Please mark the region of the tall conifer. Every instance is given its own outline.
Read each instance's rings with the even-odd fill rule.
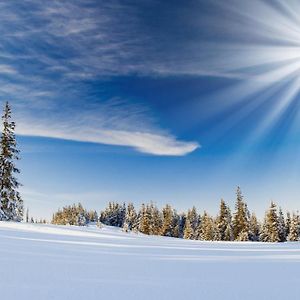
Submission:
[[[15,135],[15,122],[11,120],[11,110],[10,106],[8,102],[6,102],[2,118],[3,125],[0,143],[1,147],[0,152],[0,220],[4,220],[21,221],[23,218],[23,201],[18,190],[20,184],[17,179],[15,175],[21,172],[19,170],[15,165],[15,161],[19,159],[19,150],[17,149],[17,145]]]

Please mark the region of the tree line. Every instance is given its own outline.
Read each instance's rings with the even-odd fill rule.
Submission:
[[[219,211],[217,216],[213,217],[205,211],[203,214],[199,214],[194,206],[185,213],[179,213],[168,204],[160,210],[154,203],[142,204],[139,210],[136,210],[132,203],[126,204],[121,204],[113,202],[109,202],[107,207],[98,216],[96,211],[88,211],[83,208],[81,204],[69,206],[65,207],[54,214],[52,220],[53,224],[66,224],[82,226],[94,222],[122,228],[126,232],[130,231],[143,233],[149,235],[157,235],[180,238],[195,240],[214,241],[251,241],[274,242],[297,241],[300,239],[300,219],[298,214],[294,213],[284,215],[281,208],[278,209],[275,203],[271,202],[270,206],[266,212],[263,221],[259,221],[254,213],[250,213],[247,204],[244,200],[240,187],[237,187],[236,196],[235,210],[233,214],[224,200],[220,201]]]

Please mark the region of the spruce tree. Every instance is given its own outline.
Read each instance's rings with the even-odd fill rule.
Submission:
[[[192,239],[193,237],[193,230],[189,219],[188,218],[185,220],[185,224],[183,236],[184,239]]]
[[[195,232],[196,229],[198,224],[199,219],[196,208],[194,205],[191,210],[189,210],[187,214],[187,218],[189,218],[193,231]]]
[[[11,110],[10,106],[8,102],[6,102],[2,118],[3,126],[0,143],[1,144],[0,155],[0,220],[9,220],[16,221],[20,222],[23,218],[23,201],[18,191],[20,184],[15,176],[16,174],[20,173],[19,169],[16,167],[15,163],[19,158],[19,150],[17,149],[17,145],[15,135],[15,122],[11,120]]]
[[[236,192],[237,198],[235,208],[236,209],[233,220],[233,231],[234,239],[240,241],[245,241],[249,240],[249,218],[248,220],[249,213],[246,204],[244,203],[242,193],[240,187],[238,187]]]
[[[286,217],[285,228],[286,234],[286,236],[287,238],[290,232],[291,222],[291,217],[290,212],[287,212]]]
[[[252,213],[251,215],[249,224],[250,228],[250,237],[249,237],[251,241],[257,241],[259,240],[260,232],[260,225],[255,214],[256,213]]]
[[[149,206],[144,204],[142,204],[141,211],[141,217],[139,227],[139,231],[143,233],[148,235],[150,234],[151,224],[150,225],[151,219],[151,214],[149,210]]]
[[[219,214],[216,219],[216,234],[215,239],[218,240],[223,241],[232,239],[232,235],[231,230],[232,232],[231,216],[230,211],[223,199],[221,199],[220,206]]]
[[[172,230],[172,237],[174,237],[179,238],[180,236],[180,217],[174,209],[173,213]]]
[[[264,225],[262,230],[261,237],[260,239],[265,242],[278,242],[280,241],[279,232],[279,225],[276,206],[274,202],[271,202],[271,203],[270,207],[265,216]]]
[[[179,216],[178,226],[179,228],[179,237],[182,238],[183,238],[185,225],[186,219],[186,215],[185,213],[181,213]]]
[[[123,226],[123,230],[126,232],[133,230],[134,225],[136,222],[137,217],[137,213],[136,212],[133,204],[131,203],[130,202],[127,206],[125,218]]]
[[[285,242],[287,237],[286,227],[285,218],[284,220],[284,215],[281,208],[279,208],[278,214],[278,218],[279,234],[279,238],[280,242]]]
[[[299,222],[299,218],[298,214],[293,214],[291,221],[290,227],[290,231],[288,236],[288,240],[291,241],[299,241],[299,236],[300,230],[299,232],[300,226]]]
[[[166,236],[172,236],[173,224],[173,210],[171,206],[167,204],[165,208],[163,208],[163,221],[162,226],[161,235]]]
[[[158,208],[157,207],[157,206],[152,204],[151,206],[151,210],[152,226],[152,234],[156,235],[160,235],[163,222],[162,218],[162,214]]]
[[[201,219],[201,229],[199,238],[202,240],[211,241],[215,239],[215,226],[213,218],[206,213],[205,211]]]

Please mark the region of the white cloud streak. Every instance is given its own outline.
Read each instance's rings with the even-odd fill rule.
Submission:
[[[52,129],[48,127],[37,126],[37,127],[30,125],[29,127],[22,123],[17,132],[21,135],[25,135],[45,137],[50,137],[69,140],[89,142],[111,145],[132,147],[140,152],[154,155],[167,156],[181,156],[194,151],[199,147],[199,144],[195,142],[187,142],[179,141],[174,137],[170,135],[154,134],[156,133],[139,132],[116,130],[111,130],[87,128],[82,127],[76,131],[76,128],[60,128],[56,127]]]

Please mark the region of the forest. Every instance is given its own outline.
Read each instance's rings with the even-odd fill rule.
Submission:
[[[257,218],[255,213],[250,213],[247,204],[244,200],[240,187],[238,187],[236,193],[235,212],[232,215],[230,207],[221,198],[218,215],[214,217],[206,212],[199,214],[195,206],[188,210],[187,212],[179,213],[168,204],[160,210],[154,203],[142,204],[140,209],[136,210],[133,203],[121,204],[113,202],[109,202],[107,207],[98,214],[95,210],[87,211],[80,203],[77,205],[66,206],[55,213],[52,218],[52,224],[85,226],[90,223],[102,224],[123,228],[125,232],[133,231],[149,235],[157,235],[195,240],[214,241],[251,241],[274,242],[297,241],[299,240],[300,219],[298,214],[283,213],[281,208],[278,209],[275,203],[271,202],[269,209],[266,211],[264,220],[260,221]]]

